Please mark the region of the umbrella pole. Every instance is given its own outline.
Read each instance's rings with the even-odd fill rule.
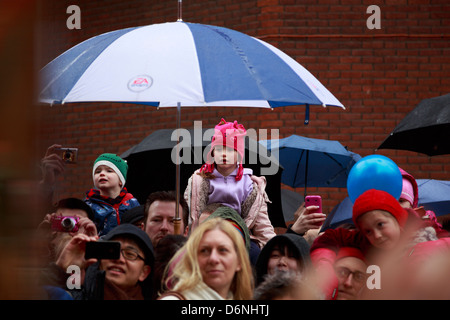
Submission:
[[[183,21],[182,18],[182,0],[178,0],[178,16],[177,21]]]
[[[306,150],[305,172],[305,182],[304,195],[304,199],[306,198],[307,192],[307,186],[308,170],[308,166],[309,154],[309,150]]]
[[[175,217],[173,222],[174,224],[174,234],[181,234],[180,231],[181,220],[180,215],[179,209],[180,205],[180,164],[179,153],[180,149],[179,145],[180,141],[179,131],[180,127],[181,109],[181,105],[179,101],[177,104],[177,150],[176,155],[177,153],[176,160],[176,204]]]

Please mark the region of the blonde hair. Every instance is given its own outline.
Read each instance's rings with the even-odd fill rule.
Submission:
[[[253,296],[253,275],[249,259],[249,255],[241,236],[231,223],[221,218],[214,218],[204,222],[197,227],[189,237],[184,246],[180,248],[168,264],[165,271],[166,277],[166,286],[172,290],[180,292],[192,289],[198,285],[202,280],[202,276],[198,261],[198,247],[205,233],[212,230],[218,229],[225,233],[232,240],[239,261],[241,266],[241,270],[237,271],[230,287],[234,300],[250,300]]]

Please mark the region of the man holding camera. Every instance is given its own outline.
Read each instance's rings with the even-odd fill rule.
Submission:
[[[123,224],[114,228],[99,240],[97,236],[89,236],[85,234],[78,234],[71,239],[63,249],[56,262],[45,269],[41,282],[47,288],[56,288],[67,291],[74,300],[134,300],[151,299],[153,293],[152,278],[154,259],[153,247],[147,234],[136,226],[129,224]],[[78,281],[83,284],[78,288],[71,288],[68,283],[74,275],[67,271],[75,268],[81,270]],[[90,244],[94,244],[100,249],[93,252],[91,257],[86,256],[87,250]],[[105,256],[105,252],[109,252],[110,257]]]

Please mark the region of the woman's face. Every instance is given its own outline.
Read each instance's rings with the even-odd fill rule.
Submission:
[[[235,275],[241,268],[237,253],[232,239],[224,232],[219,229],[215,229],[205,232],[200,242],[198,250],[198,261],[204,283],[220,294],[222,297],[226,298]]]
[[[283,250],[278,247],[274,247],[270,255],[268,262],[267,271],[269,275],[274,274],[277,270],[284,271],[289,271],[300,272],[300,266],[298,262],[289,252],[288,248],[285,246]]]
[[[373,210],[362,215],[358,220],[359,228],[374,247],[387,250],[395,248],[398,243],[399,243],[401,234],[401,228],[397,221],[389,212],[381,210]]]

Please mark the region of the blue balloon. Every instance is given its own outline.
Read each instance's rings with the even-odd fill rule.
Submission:
[[[371,155],[362,158],[354,165],[350,171],[347,181],[347,189],[350,199],[354,203],[358,196],[370,189],[375,189],[387,192],[397,199],[399,199],[402,191],[402,175],[396,163],[387,157],[380,155]]]

